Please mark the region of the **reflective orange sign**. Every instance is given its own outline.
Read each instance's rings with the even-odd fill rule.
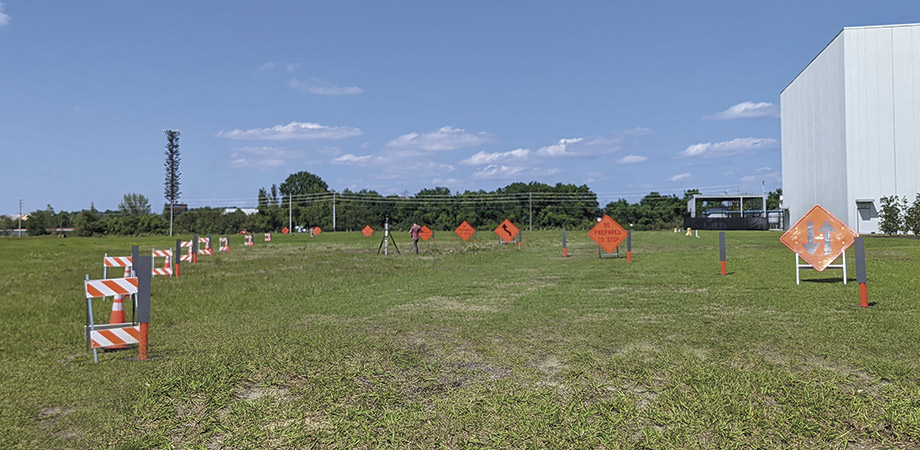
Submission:
[[[423,241],[427,241],[432,238],[433,234],[433,232],[427,225],[423,225],[420,231],[419,232],[419,236]]]
[[[615,221],[607,215],[604,215],[602,219],[589,231],[588,236],[602,247],[608,253],[613,253],[627,236],[627,231]]]
[[[366,225],[362,230],[362,234],[366,237],[370,237],[374,232],[374,229],[368,225]]]
[[[465,241],[468,241],[472,237],[475,232],[475,230],[467,221],[463,221],[455,230],[455,232],[459,237]]]
[[[313,232],[314,236],[319,234],[323,232],[322,231],[321,228],[317,226],[318,227],[314,227]]]
[[[289,234],[290,231],[289,228],[285,227],[281,230],[284,235]]]
[[[858,234],[820,205],[816,205],[780,237],[781,242],[796,253],[818,271],[822,271],[846,249],[853,243]]]
[[[505,242],[510,242],[519,234],[519,230],[510,220],[506,219],[493,231]]]

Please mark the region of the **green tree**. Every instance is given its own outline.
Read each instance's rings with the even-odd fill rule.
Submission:
[[[780,198],[783,192],[781,187],[776,189],[776,190],[768,193],[767,200],[767,210],[775,210],[779,209],[780,205]]]
[[[180,131],[176,130],[166,130],[165,133],[167,138],[165,167],[166,171],[164,194],[169,205],[170,217],[170,236],[173,236],[173,224],[174,208],[175,202],[181,194],[180,189],[180,178],[179,165],[181,160],[179,146]]]
[[[133,216],[140,216],[150,214],[151,210],[149,202],[147,198],[141,194],[133,193],[124,194],[123,198],[118,208],[120,213]]]
[[[913,202],[904,215],[904,223],[906,228],[916,236],[920,236],[920,193],[917,193]]]
[[[902,227],[902,223],[901,200],[896,196],[880,197],[881,207],[880,214],[881,220],[879,225],[880,231],[885,234],[897,234]]]
[[[28,219],[23,222],[29,236],[37,236],[49,234],[54,227],[55,229],[55,213],[53,207],[49,204],[45,210],[40,210],[30,213]]]
[[[92,236],[104,234],[106,227],[105,222],[99,212],[91,205],[91,209],[81,211],[74,220],[74,231],[77,236]]]

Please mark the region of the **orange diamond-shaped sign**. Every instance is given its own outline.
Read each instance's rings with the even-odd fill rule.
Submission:
[[[818,271],[822,271],[846,249],[853,243],[858,234],[824,208],[817,204],[783,234],[780,239],[782,243],[792,250]]]
[[[493,231],[505,242],[510,242],[519,234],[519,230],[510,220],[506,219]]]
[[[468,222],[464,220],[455,230],[455,232],[459,237],[465,241],[467,241],[472,237],[475,232],[475,230]]]
[[[314,236],[319,234],[323,232],[322,231],[321,228],[317,226],[318,227],[314,227],[313,232]]]
[[[374,232],[374,229],[368,225],[366,225],[362,230],[362,234],[366,237],[370,237]]]
[[[423,225],[420,231],[419,232],[419,236],[423,241],[427,241],[432,238],[433,234],[433,232],[427,225]]]
[[[604,215],[602,219],[589,231],[588,236],[604,249],[608,253],[613,253],[627,236],[627,231],[615,221],[607,215]]]

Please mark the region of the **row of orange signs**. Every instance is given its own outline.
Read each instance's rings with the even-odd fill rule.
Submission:
[[[505,242],[511,242],[520,232],[519,228],[513,224],[510,220],[506,219],[493,231]],[[454,231],[462,240],[467,241],[475,234],[476,230],[468,222],[464,220]],[[419,236],[422,240],[427,241],[433,237],[433,231],[426,225],[421,228]],[[375,231],[369,224],[362,229],[362,234],[369,238]]]

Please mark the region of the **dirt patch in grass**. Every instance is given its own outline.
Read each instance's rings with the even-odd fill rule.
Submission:
[[[76,430],[70,429],[56,429],[62,426],[61,422],[70,414],[78,410],[75,408],[68,408],[57,406],[40,409],[38,415],[38,423],[40,428],[46,431],[52,431],[52,435],[61,440],[72,440],[77,438],[80,434]]]
[[[291,398],[291,392],[287,387],[281,386],[262,386],[250,382],[246,382],[241,385],[237,391],[236,395],[238,399],[246,401],[255,401],[266,396],[276,398],[281,400],[285,400]]]

